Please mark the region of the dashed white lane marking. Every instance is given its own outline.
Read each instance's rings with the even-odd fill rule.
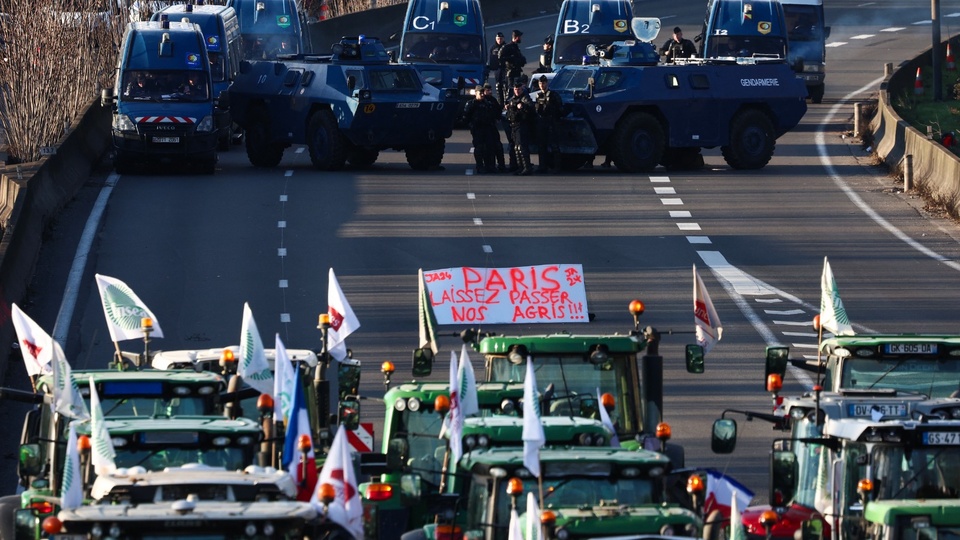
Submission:
[[[290,177],[293,175],[294,171],[292,170],[286,170],[284,174],[285,177]]]
[[[493,251],[493,247],[487,244],[484,244],[482,247],[484,253],[492,253]]]
[[[677,223],[679,230],[686,231],[699,231],[702,229],[698,223]]]
[[[280,279],[282,280],[279,280],[279,288],[288,288],[288,280],[284,279]]]
[[[475,193],[467,193],[466,196],[468,200],[473,200],[476,198]]]
[[[800,315],[805,313],[805,311],[801,309],[794,309],[792,310],[764,310],[765,313],[769,315],[781,315],[785,316],[792,315]]]
[[[826,48],[836,48],[841,47],[848,44],[846,43],[848,42],[832,42],[830,43],[825,45]]]
[[[294,153],[299,154],[300,154],[304,152],[306,148],[302,146],[299,147],[298,146],[294,152]]]
[[[683,205],[682,199],[678,198],[662,198],[660,202],[664,205]]]
[[[669,214],[671,218],[688,218],[692,217],[690,211],[684,211],[670,211]]]
[[[917,26],[922,25],[928,25],[932,24],[932,20],[930,19],[926,19],[928,20],[922,20],[911,23],[911,25]]]
[[[286,228],[287,222],[283,220],[279,221],[278,222],[278,228]]]
[[[671,179],[667,176],[651,176],[649,180],[653,183],[669,183]]]
[[[785,336],[795,337],[799,337],[817,339],[819,335],[815,332],[798,332],[782,331],[781,334]]]
[[[475,218],[473,219],[474,225],[479,225],[477,226],[483,225],[483,222],[481,218]]]
[[[289,313],[281,313],[280,316],[280,322],[283,323],[289,323],[291,322],[291,318]]]
[[[675,188],[671,187],[655,187],[654,192],[658,195],[669,195],[676,194]]]
[[[807,327],[812,326],[812,321],[792,321],[776,320],[771,321],[776,325],[799,326],[803,326]]]
[[[875,34],[860,34],[862,35],[851,36],[850,39],[855,40],[862,40],[871,38],[875,36]]]
[[[755,298],[754,301],[758,303],[782,303],[782,299],[778,298]]]
[[[686,236],[688,243],[693,244],[712,244],[712,242],[708,236]]]
[[[904,27],[888,27],[890,28],[885,28],[880,30],[880,32],[896,32],[901,31],[907,29]]]
[[[282,202],[287,202],[288,200],[288,196],[285,194],[281,194],[279,198],[279,201]]]
[[[278,248],[278,256],[281,257],[285,257],[287,254],[287,250],[288,249],[280,247],[282,248]]]

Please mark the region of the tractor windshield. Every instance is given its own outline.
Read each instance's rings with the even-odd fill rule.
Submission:
[[[949,397],[960,389],[960,360],[913,356],[902,356],[894,358],[846,358],[842,366],[840,389],[894,389],[900,392],[922,394],[932,398],[942,398]]]
[[[879,445],[873,449],[872,458],[874,465],[874,480],[877,499],[923,499],[956,498],[960,493],[960,446],[923,447],[910,449],[898,445]]]

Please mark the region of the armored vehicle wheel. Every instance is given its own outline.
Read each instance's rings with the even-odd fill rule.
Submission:
[[[668,170],[686,171],[693,170],[698,170],[704,167],[704,160],[699,147],[691,148],[669,148],[665,151],[662,163]]]
[[[821,103],[825,92],[825,84],[820,84],[809,89],[809,96],[811,99],[812,103],[817,104]]]
[[[720,510],[713,510],[707,517],[704,522],[703,535],[703,540],[728,540],[729,520],[724,516]]]
[[[362,148],[354,148],[350,153],[348,159],[349,163],[353,166],[359,168],[369,167],[375,163],[379,156],[379,151],[374,149]]]
[[[650,171],[658,165],[663,155],[666,143],[663,128],[655,118],[647,113],[638,112],[632,113],[621,121],[614,135],[615,163],[620,170],[633,173]]]
[[[588,155],[578,154],[561,154],[560,163],[560,168],[565,171],[572,171],[577,170],[584,166],[592,157]]]
[[[415,170],[434,170],[440,167],[445,149],[445,140],[442,139],[429,144],[411,147],[407,148],[405,152],[407,161],[411,168]]]
[[[245,131],[245,146],[250,163],[256,167],[271,168],[277,166],[281,161],[284,149],[282,145],[270,141],[269,134],[269,117],[265,108],[259,107],[249,113],[250,122],[248,127]]]
[[[11,495],[0,498],[0,540],[14,540],[14,514],[20,507],[21,502],[19,495]]]
[[[346,162],[346,145],[335,118],[329,110],[321,110],[313,113],[309,121],[307,131],[307,140],[310,157],[313,164],[317,169],[328,171],[338,170],[342,168]]]
[[[757,110],[744,110],[735,116],[731,122],[730,133],[730,144],[721,148],[722,154],[726,162],[735,169],[759,169],[765,166],[772,157],[776,139],[773,124],[767,115]]]

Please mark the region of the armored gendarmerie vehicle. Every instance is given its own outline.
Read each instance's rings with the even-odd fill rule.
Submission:
[[[411,65],[393,63],[379,39],[361,36],[357,38],[345,38],[333,45],[331,54],[320,56],[281,56],[275,61],[245,62],[241,64],[240,74],[229,90],[230,107],[234,120],[246,130],[246,146],[249,159],[255,167],[274,167],[280,162],[284,149],[293,144],[307,144],[313,165],[320,170],[338,170],[348,163],[359,167],[373,165],[382,149],[404,150],[409,165],[416,170],[428,170],[438,168],[444,155],[445,141],[452,133],[457,113],[458,92],[456,88],[439,89],[424,83],[416,69]]]
[[[807,89],[782,57],[765,57],[706,59],[686,59],[669,64],[655,64],[651,43],[660,24],[650,25],[650,19],[634,18],[632,25],[637,39],[592,47],[592,52],[599,56],[599,65],[563,66],[550,83],[550,88],[560,94],[567,112],[560,124],[560,142],[563,167],[576,170],[597,154],[607,155],[623,172],[646,172],[661,164],[669,168],[692,169],[702,167],[701,148],[720,147],[725,161],[734,169],[760,169],[772,158],[776,140],[798,124],[806,111]]]

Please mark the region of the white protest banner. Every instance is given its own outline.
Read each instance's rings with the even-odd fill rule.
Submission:
[[[461,267],[424,271],[424,278],[438,324],[484,323],[490,324],[559,323],[585,323],[589,322],[582,264],[548,264],[544,265],[492,268]]]

